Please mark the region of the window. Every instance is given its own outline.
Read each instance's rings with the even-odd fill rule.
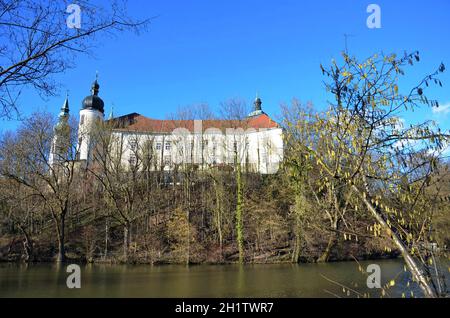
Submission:
[[[131,154],[129,158],[129,164],[132,166],[136,165],[136,156],[133,154]]]
[[[132,151],[136,151],[137,147],[137,140],[134,139],[129,141],[130,148]]]
[[[156,150],[161,150],[162,144],[161,142],[157,142],[156,145]]]
[[[164,156],[164,165],[170,165],[171,163],[171,156]]]
[[[170,142],[166,142],[165,145],[165,150],[170,150],[171,148],[171,143]]]
[[[84,123],[84,115],[81,115],[80,124],[81,125],[85,124]]]

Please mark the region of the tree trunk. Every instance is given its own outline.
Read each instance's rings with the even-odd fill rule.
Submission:
[[[224,256],[223,245],[223,237],[221,225],[220,226],[221,221],[219,220],[220,223],[219,224],[218,230],[219,238],[219,245],[221,257],[222,261]]]
[[[239,263],[242,264],[244,263],[244,246],[243,223],[243,195],[241,170],[240,163],[237,163],[237,194],[236,217],[236,226],[237,238],[237,242],[239,253]]]
[[[130,244],[130,224],[128,223],[127,222],[124,226],[124,239],[123,252],[123,256],[125,261],[128,260],[128,255]]]
[[[222,261],[223,259],[223,243],[222,222],[222,208],[220,195],[218,186],[218,182],[214,179],[214,185],[216,197],[216,223],[219,239],[219,245],[221,256]]]
[[[108,218],[106,218],[105,223],[105,242],[104,259],[108,258],[107,257],[108,251],[108,243],[109,231],[108,222]]]
[[[328,262],[331,252],[336,244],[337,240],[337,235],[338,225],[339,221],[337,221],[332,223],[332,231],[330,235],[326,249],[318,259],[317,262]]]
[[[18,226],[24,236],[23,242],[24,252],[25,254],[24,261],[27,262],[33,259],[33,242],[28,233],[23,226],[19,224]]]
[[[331,252],[331,251],[335,244],[336,239],[336,235],[333,231],[333,233],[331,233],[328,241],[327,246],[325,250],[322,254],[317,260],[318,263],[327,262],[328,262]]]
[[[292,257],[292,262],[294,263],[298,263],[300,258],[301,251],[301,247],[302,223],[302,217],[304,213],[305,208],[304,199],[302,195],[303,194],[297,193],[296,195],[295,204],[295,208],[294,231],[295,239]]]
[[[352,185],[352,187],[360,197],[379,224],[389,233],[393,241],[400,251],[406,264],[408,267],[416,283],[417,281],[425,296],[429,298],[433,298],[437,297],[436,294],[428,282],[427,279],[421,271],[419,266],[409,252],[407,248],[397,234],[392,231],[382,216],[377,210],[355,185]]]
[[[300,229],[298,229],[295,234],[295,242],[292,257],[292,263],[298,264],[300,258],[301,244]]]
[[[65,216],[61,214],[58,236],[58,248],[57,263],[61,263],[65,262],[66,258],[65,257]]]
[[[187,250],[186,261],[186,265],[189,265],[190,263],[191,246],[190,245],[191,238],[190,227],[190,214],[188,209],[186,214],[187,224]]]

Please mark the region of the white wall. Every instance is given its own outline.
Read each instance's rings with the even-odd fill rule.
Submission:
[[[197,164],[202,167],[217,164],[233,164],[235,160],[235,141],[237,146],[238,160],[242,165],[252,171],[264,174],[271,174],[276,173],[283,158],[283,141],[281,128],[254,131],[249,130],[241,133],[231,131],[224,134],[218,131],[208,131],[202,134],[196,134],[179,132],[170,134],[160,134],[117,131],[113,133],[115,144],[114,148],[121,161],[125,165],[129,165],[130,161],[139,163],[142,158],[142,151],[146,142],[152,144],[154,170],[172,170],[176,165],[191,164]],[[167,160],[171,164],[166,164]]]
[[[80,118],[78,134],[78,144],[77,148],[79,155],[79,160],[85,160],[90,161],[92,156],[91,151],[91,138],[90,134],[95,128],[96,123],[103,119],[103,114],[99,111],[87,109],[82,109],[80,112]]]

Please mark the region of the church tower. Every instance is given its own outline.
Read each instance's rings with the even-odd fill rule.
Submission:
[[[253,110],[249,115],[248,113],[248,117],[252,117],[257,116],[264,114],[263,110],[262,112],[262,106],[261,108],[262,103],[261,99],[260,99],[257,94],[255,101],[254,102],[254,106]]]
[[[96,78],[91,88],[91,95],[85,97],[82,103],[82,107],[80,111],[80,117],[78,135],[78,144],[79,160],[85,160],[88,164],[92,158],[92,133],[95,127],[98,122],[103,121],[104,115],[104,103],[102,99],[98,96],[99,88],[98,79]]]
[[[69,150],[70,136],[70,128],[68,123],[69,115],[69,106],[68,97],[67,95],[58,117],[58,121],[54,128],[54,133],[49,156],[49,164],[52,168],[57,162],[65,161]]]

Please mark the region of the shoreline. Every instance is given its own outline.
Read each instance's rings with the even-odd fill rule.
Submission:
[[[138,261],[122,261],[114,259],[88,261],[80,259],[67,259],[65,262],[59,263],[53,260],[37,260],[33,261],[13,260],[8,260],[0,259],[0,264],[26,264],[30,265],[37,264],[74,264],[72,263],[87,265],[140,265],[161,266],[174,265],[195,266],[208,265],[212,266],[231,265],[240,265],[239,262],[234,262],[230,261],[224,262],[192,262],[188,264],[181,262],[157,261],[158,262]],[[373,256],[354,258],[333,259],[326,262],[308,261],[301,261],[297,263],[285,261],[271,261],[259,262],[255,261],[247,262],[240,264],[244,266],[251,265],[272,265],[289,264],[293,265],[310,264],[344,263],[359,261],[378,260],[389,260],[400,259],[402,258],[400,254],[395,254],[393,255]]]

